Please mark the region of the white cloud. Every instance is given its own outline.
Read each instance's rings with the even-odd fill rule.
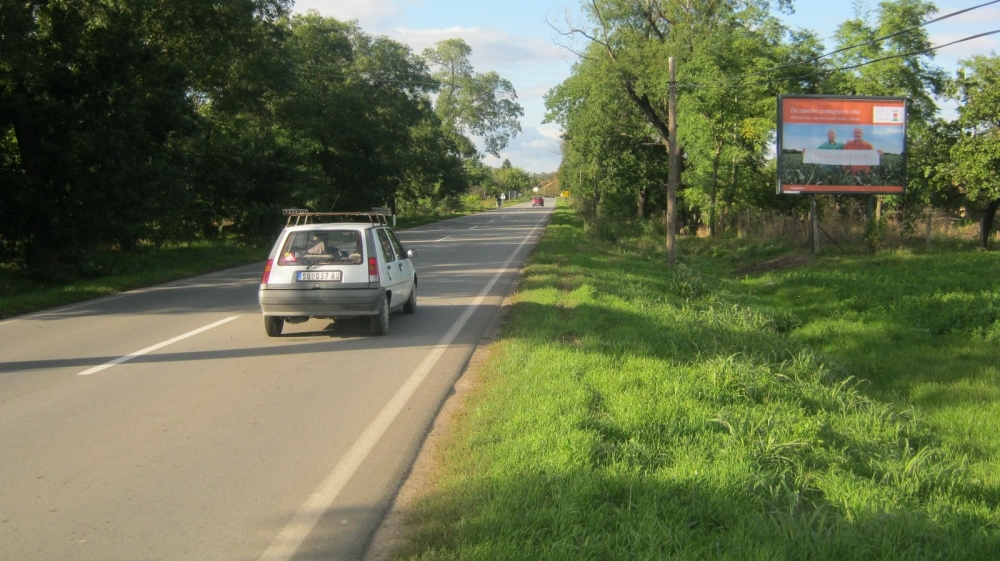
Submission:
[[[322,16],[333,17],[340,20],[359,20],[363,27],[374,25],[400,13],[400,9],[395,0],[296,0],[293,8],[295,12],[304,13],[310,10],[317,10]]]
[[[939,26],[955,26],[959,28],[966,28],[986,22],[991,22],[1000,21],[1000,9],[994,5],[972,10],[956,16],[952,17],[932,25]],[[933,17],[941,17],[969,7],[970,6],[950,6],[938,5],[938,10]],[[976,33],[970,33],[967,35],[972,35]]]
[[[539,39],[515,36],[501,30],[455,26],[445,28],[425,29],[395,28],[391,33],[393,38],[409,44],[415,51],[419,52],[444,39],[460,37],[474,49],[470,60],[476,68],[493,68],[499,66],[508,66],[541,65],[569,60],[571,53],[555,45]]]
[[[551,125],[542,125],[544,126],[536,127],[536,131],[543,136],[552,140],[561,141],[562,137],[564,131],[557,126]]]
[[[500,158],[486,157],[483,161],[488,165],[496,167],[501,165],[504,159],[509,159],[513,165],[531,172],[549,172],[557,170],[561,160],[560,143],[558,138],[553,138],[548,127],[534,127],[526,130],[511,142],[509,146],[501,152]]]
[[[524,131],[510,143],[499,159],[486,157],[485,162],[498,167],[506,157],[515,165],[532,172],[555,171],[559,165],[560,130],[554,125],[537,126],[545,116],[543,95],[570,75],[570,66],[577,56],[546,38],[522,34],[523,28],[510,32],[486,25],[458,25],[423,28],[412,19],[413,7],[420,4],[420,0],[296,0],[294,11],[301,13],[314,9],[323,15],[343,20],[356,19],[367,33],[387,36],[408,46],[417,54],[443,40],[459,36],[473,49],[470,61],[477,72],[496,71],[514,85],[525,114],[520,120]]]
[[[937,51],[936,59],[959,60],[977,54],[988,55],[991,51],[1000,50],[1000,34],[973,39],[946,47]],[[972,30],[966,32],[933,34],[929,38],[932,45],[943,45],[971,36],[979,34]]]

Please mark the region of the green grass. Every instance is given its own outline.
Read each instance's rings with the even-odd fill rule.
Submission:
[[[229,241],[204,241],[169,246],[161,249],[148,249],[129,253],[107,252],[92,256],[87,266],[88,274],[58,282],[40,282],[32,280],[25,269],[11,264],[0,264],[0,318],[8,317],[74,303],[133,289],[264,260],[269,248],[257,248]]]
[[[419,500],[410,518],[410,542],[397,556],[402,559],[623,559],[837,560],[1000,559],[1000,340],[997,314],[1000,254],[978,253],[915,255],[904,251],[872,257],[830,257],[762,275],[737,277],[732,270],[782,254],[787,247],[738,241],[681,240],[681,265],[669,272],[652,243],[603,244],[587,237],[573,211],[560,207],[526,268],[506,326],[444,449],[436,489]]]

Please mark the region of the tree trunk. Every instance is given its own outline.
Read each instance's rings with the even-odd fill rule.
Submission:
[[[716,212],[716,208],[719,168],[719,161],[721,154],[721,147],[717,143],[715,152],[712,161],[712,173],[710,197],[709,222],[709,235],[714,238],[716,235],[716,223],[717,219]]]
[[[644,187],[640,190],[638,194],[637,205],[637,214],[639,218],[646,218],[649,200],[649,193],[648,189]]]
[[[984,249],[989,249],[990,236],[992,231],[996,212],[1000,206],[1000,198],[997,198],[989,203],[983,216],[980,223],[980,246]]]

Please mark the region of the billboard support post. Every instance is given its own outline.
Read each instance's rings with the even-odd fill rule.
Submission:
[[[665,219],[667,228],[666,239],[667,260],[669,268],[674,268],[676,264],[676,231],[677,227],[676,194],[680,180],[680,161],[677,140],[675,63],[674,59],[671,55],[668,59],[669,85],[668,114],[668,171],[666,213]]]
[[[816,195],[811,195],[810,200],[810,252],[817,255],[820,251],[819,240],[819,228],[817,208]]]
[[[925,228],[926,232],[926,245],[928,248],[931,246],[932,224],[933,211],[932,208],[928,208],[926,214],[926,224]]]

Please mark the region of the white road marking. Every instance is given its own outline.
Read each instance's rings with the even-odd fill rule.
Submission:
[[[166,283],[98,297],[70,305],[48,309],[43,311],[15,317],[0,321],[0,325],[4,325],[63,313],[85,307],[99,305],[114,300],[129,296],[142,294],[165,289],[182,289],[190,286],[191,281],[202,279],[212,279],[225,276],[232,277],[232,269],[194,276]],[[257,263],[233,268],[237,269],[251,266],[260,267],[264,265]]]
[[[230,317],[200,328],[130,354],[113,360],[104,364],[79,373],[78,376],[87,376],[104,370],[111,367],[131,360],[174,343],[209,330],[239,318],[241,316],[232,316]]]
[[[473,226],[469,228],[471,229],[469,230],[473,229],[477,229],[479,227],[477,226]]]
[[[259,561],[289,561],[294,555],[322,516],[330,507],[336,498],[432,369],[492,289],[523,246],[530,240],[539,226],[535,226],[512,253],[485,287],[389,401],[374,420],[289,522],[275,538],[261,557]]]
[[[447,236],[445,237],[435,241],[434,243],[440,242],[446,240],[450,238],[450,236]]]

